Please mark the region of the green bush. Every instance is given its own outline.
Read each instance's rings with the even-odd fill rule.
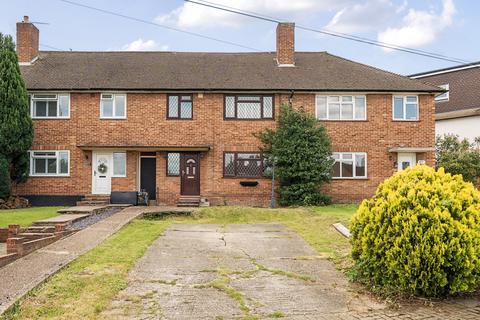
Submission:
[[[417,166],[398,173],[381,183],[372,199],[363,201],[357,212],[352,219],[351,227],[352,237],[352,256],[355,264],[352,272],[356,279],[389,291],[427,296],[443,296],[463,292],[472,292],[480,287],[480,192],[470,183],[464,182],[461,176],[446,174],[442,167],[438,171],[426,166]]]

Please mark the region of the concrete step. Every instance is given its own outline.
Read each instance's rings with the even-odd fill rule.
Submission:
[[[54,236],[54,233],[37,233],[29,232],[19,233],[18,237],[26,238],[28,240],[33,240]]]
[[[182,203],[178,202],[177,205],[177,207],[199,207],[200,203],[194,202],[196,203],[186,203],[188,202]]]
[[[110,201],[100,200],[84,200],[80,201],[77,201],[76,204],[78,206],[102,206],[110,204]]]
[[[87,201],[110,201],[110,196],[86,196],[82,198],[82,200]]]
[[[55,230],[55,226],[51,225],[38,225],[36,226],[34,225],[29,227],[23,232],[30,233],[53,233]]]

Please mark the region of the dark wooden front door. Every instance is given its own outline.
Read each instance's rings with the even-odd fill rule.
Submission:
[[[199,163],[200,159],[199,154],[181,154],[181,195],[200,195],[200,168]]]
[[[149,194],[149,199],[154,200],[156,199],[156,158],[145,158],[141,157],[141,166],[140,185],[140,189],[144,189]]]

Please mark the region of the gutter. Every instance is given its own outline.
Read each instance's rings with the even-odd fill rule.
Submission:
[[[439,113],[438,112],[435,116],[435,120],[443,120],[459,118],[475,116],[480,116],[480,108],[472,108],[470,109],[462,110]]]

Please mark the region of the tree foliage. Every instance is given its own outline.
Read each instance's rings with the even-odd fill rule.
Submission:
[[[4,36],[0,33],[0,153],[8,164],[8,169],[10,180],[17,182],[24,182],[28,174],[28,161],[27,152],[31,146],[33,138],[33,127],[29,112],[28,96],[24,82],[21,75],[14,43],[11,36]]]
[[[10,194],[10,188],[11,182],[10,184],[9,168],[9,164],[5,157],[4,156],[0,154],[0,199],[3,198],[7,198]]]
[[[302,108],[295,110],[287,104],[281,106],[281,110],[278,128],[274,130],[268,129],[257,135],[263,144],[262,150],[268,158],[270,163],[275,162],[275,174],[278,178],[280,185],[277,191],[280,197],[280,205],[312,205],[330,203],[330,199],[319,191],[322,183],[330,180],[333,161],[331,155],[331,141],[324,126],[320,125],[317,119]]]
[[[442,167],[438,171],[426,166],[416,166],[397,173],[383,182],[378,188],[372,199],[364,200],[352,219],[351,228],[352,257],[355,263],[352,275],[377,288],[382,288],[391,291],[427,296],[442,296],[463,292],[472,292],[479,288],[480,282],[480,192],[470,183],[464,182],[461,176],[445,173]]]
[[[478,139],[475,139],[474,143],[470,143],[467,139],[461,139],[455,135],[445,135],[443,136],[438,136],[436,143],[436,161],[437,167],[443,167],[445,171],[454,174],[461,174],[464,180],[475,183],[477,183],[480,176],[480,153]]]

